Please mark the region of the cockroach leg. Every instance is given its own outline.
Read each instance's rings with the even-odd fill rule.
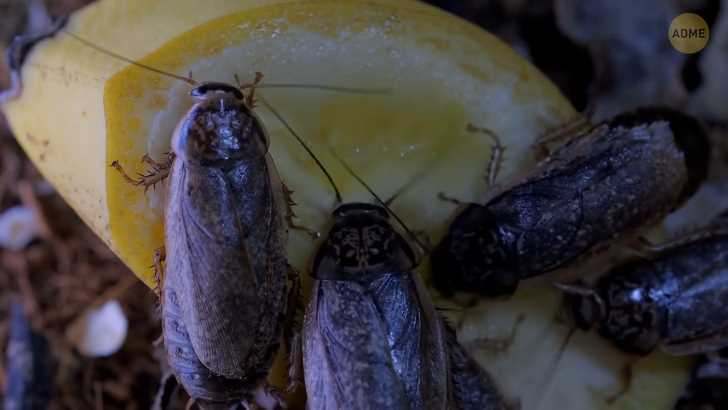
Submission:
[[[414,230],[413,233],[416,238],[424,244],[427,248],[428,249],[432,249],[434,245],[433,245],[430,237],[426,230]]]
[[[117,170],[126,181],[128,183],[134,186],[143,186],[145,191],[147,191],[149,187],[153,187],[158,183],[164,180],[169,174],[174,157],[174,154],[168,153],[164,162],[157,162],[153,160],[146,154],[142,157],[141,161],[146,164],[151,166],[151,170],[145,173],[138,175],[138,178],[134,178],[128,175],[127,173],[118,161],[113,161],[110,166]]]
[[[250,399],[244,400],[241,404],[245,409],[256,410],[261,409],[270,410],[285,409],[287,406],[279,391],[265,381],[262,381],[252,393]]]
[[[262,72],[256,72],[255,77],[252,84],[247,88],[250,88],[250,92],[246,97],[246,105],[251,109],[255,108],[256,103],[255,94],[256,87],[262,82],[263,76]],[[238,77],[236,73],[235,78],[238,83],[239,88],[243,88],[245,86],[240,85]]]
[[[241,403],[241,404],[245,410],[259,410],[262,408],[253,402],[245,401]]]
[[[153,160],[148,154],[144,154],[141,159],[141,162],[153,167],[153,169],[158,171],[170,168],[175,157],[175,155],[172,151],[164,154],[164,159],[160,162]]]
[[[162,375],[160,378],[160,385],[154,399],[152,406],[152,410],[162,410],[167,409],[174,396],[176,395],[179,389],[179,385],[175,377],[171,371],[167,370]]]
[[[713,350],[715,351],[708,352],[706,355],[709,360],[714,363],[720,364],[720,365],[728,367],[728,357],[722,357],[719,350]]]
[[[303,306],[302,301],[300,275],[298,271],[290,265],[288,265],[288,278],[292,285],[289,291],[287,304],[288,308],[284,336],[284,342],[286,350],[288,353],[288,383],[286,389],[289,392],[295,391],[299,386],[303,384],[303,360],[301,331],[302,327],[301,323],[298,319],[302,314]]]
[[[587,131],[591,128],[591,124],[588,118],[583,115],[578,115],[565,123],[556,127],[556,128],[548,131],[538,138],[532,147],[536,152],[539,159],[547,158],[553,150],[548,147],[554,144],[559,145],[564,142],[573,137],[581,134]]]
[[[302,342],[301,331],[297,329],[292,331],[293,335],[289,341],[288,370],[286,392],[294,392],[301,386],[303,386],[303,361]]]
[[[443,192],[439,192],[438,195],[438,199],[442,201],[448,202],[454,205],[459,206],[463,205],[465,203],[464,202],[454,197],[452,197],[448,195]]]
[[[723,379],[728,378],[728,358],[721,356],[720,351],[712,351],[706,354],[708,360],[707,363],[701,365],[698,369],[696,375],[699,378],[714,379],[719,378]]]
[[[285,184],[282,184],[285,201],[286,209],[286,213],[285,218],[288,225],[291,229],[302,231],[306,233],[311,236],[313,240],[317,239],[321,236],[319,232],[298,224],[293,221],[296,216],[293,207],[298,204],[292,199],[293,190],[289,189]]]
[[[472,344],[479,349],[485,350],[494,353],[501,353],[506,351],[511,347],[517,336],[519,327],[526,317],[522,314],[519,314],[514,323],[508,336],[504,338],[479,338],[473,341]]]
[[[621,385],[617,391],[606,398],[605,401],[607,405],[611,405],[624,395],[628,393],[631,387],[633,376],[633,363],[628,363],[622,368],[621,373]]]
[[[164,277],[164,273],[163,264],[166,259],[166,251],[164,246],[156,249],[154,253],[153,261],[153,265],[154,291],[157,296],[161,297],[162,284]]]
[[[649,258],[657,255],[660,251],[664,250],[664,247],[659,245],[654,244],[648,239],[642,236],[632,238],[628,239],[625,244],[627,248],[635,253],[639,256],[645,258]]]
[[[496,133],[487,128],[476,126],[472,124],[468,124],[466,128],[467,132],[485,134],[491,138],[493,145],[486,172],[486,183],[488,188],[491,189],[495,186],[495,182],[499,173],[505,148]]]

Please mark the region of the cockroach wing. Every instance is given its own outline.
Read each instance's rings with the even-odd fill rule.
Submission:
[[[492,200],[487,206],[516,237],[513,241],[519,255],[519,265],[523,267],[522,277],[549,271],[575,259],[588,249],[617,235],[649,224],[677,206],[680,193],[688,178],[683,155],[676,146],[667,123],[660,122],[628,129],[600,127],[592,133],[562,147],[536,169],[525,181]]]
[[[720,243],[713,243],[710,249],[702,249],[705,253],[695,255],[689,259],[683,259],[684,266],[670,266],[674,270],[686,270],[693,281],[689,286],[679,290],[677,295],[666,303],[663,329],[666,333],[662,342],[662,347],[666,352],[677,355],[704,353],[728,346],[728,285],[728,238]],[[704,246],[688,247],[686,251],[692,250],[700,252],[699,248],[704,248]],[[722,245],[723,250],[719,253],[717,248]]]
[[[260,363],[254,348],[277,343],[277,339],[284,280],[271,280],[271,258],[278,256],[264,252],[268,242],[254,243],[260,237],[272,237],[270,225],[274,222],[270,183],[263,169],[251,168],[244,164],[231,171],[224,172],[218,168],[187,165],[179,160],[174,163],[170,181],[166,215],[166,234],[167,262],[164,285],[176,289],[182,317],[195,352],[201,362],[215,374],[230,378],[243,378],[250,376],[251,366]],[[264,197],[251,199],[238,198],[233,187],[246,186],[253,195],[258,194]],[[257,224],[252,225],[244,219],[244,211],[250,212],[251,207],[256,213]],[[249,180],[236,180],[235,175],[246,175]],[[281,287],[281,292],[270,291],[274,287]],[[271,298],[263,297],[270,292]]]
[[[446,409],[448,402],[448,362],[443,325],[438,316],[417,276],[409,272],[397,272],[379,276],[368,284],[369,292],[388,330],[388,341],[395,370],[404,384],[412,408]]]
[[[454,407],[459,410],[507,410],[516,407],[506,401],[490,376],[467,352],[457,340],[454,330],[447,330],[447,344],[450,361],[450,374]]]
[[[200,362],[192,346],[187,329],[181,316],[180,303],[173,283],[168,283],[163,292],[163,334],[169,362],[179,383],[183,385],[190,396],[196,399],[222,403],[240,401],[251,389],[251,384],[235,379],[228,379],[214,374]]]
[[[404,386],[395,371],[389,349],[387,331],[375,304],[363,285],[353,281],[325,281],[316,281],[304,324],[304,366],[309,408],[314,410],[355,408],[360,409],[399,409],[410,408]]]

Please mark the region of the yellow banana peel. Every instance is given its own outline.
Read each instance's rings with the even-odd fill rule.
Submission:
[[[258,90],[304,138],[332,174],[347,200],[372,201],[364,189],[332,158],[333,149],[384,199],[400,191],[392,207],[414,230],[424,230],[433,242],[440,239],[455,209],[436,197],[440,191],[465,201],[479,201],[486,192],[484,177],[493,142],[486,136],[465,131],[469,123],[495,131],[506,147],[501,179],[533,163],[532,144],[537,137],[578,115],[545,77],[502,42],[482,30],[442,11],[414,1],[374,0],[216,0],[201,2],[194,0],[101,0],[72,15],[65,29],[112,52],[155,68],[196,79],[232,82],[236,74],[245,82],[261,71],[268,83],[322,84],[383,90],[387,93],[348,93],[306,89],[262,89]],[[116,160],[129,171],[144,172],[143,154],[158,158],[168,150],[172,130],[191,103],[189,85],[100,52],[61,32],[35,46],[22,67],[23,93],[2,107],[20,144],[41,171],[83,219],[149,287],[154,285],[151,267],[154,250],[162,245],[163,187],[146,191],[128,184],[109,165]],[[685,381],[689,362],[655,354],[637,363],[634,388],[607,404],[612,394],[620,389],[623,366],[634,359],[620,353],[594,335],[577,333],[564,345],[567,327],[554,321],[560,297],[545,281],[524,287],[509,301],[485,302],[452,314],[462,341],[493,374],[509,396],[519,400],[525,409],[639,408],[669,409]],[[314,163],[270,112],[259,110],[270,133],[272,155],[283,181],[293,190],[300,224],[324,232],[334,203],[332,190]],[[288,246],[290,260],[306,277],[316,243],[303,233],[291,230]],[[507,334],[517,321],[520,329],[508,350],[494,353],[486,341]]]

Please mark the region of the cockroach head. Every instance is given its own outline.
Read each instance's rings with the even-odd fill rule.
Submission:
[[[573,283],[556,283],[555,286],[559,289],[564,292],[566,308],[575,325],[579,328],[586,331],[591,329],[593,325],[604,319],[606,315],[606,308],[603,300],[596,290],[586,284],[582,281],[578,281]]]
[[[318,251],[314,262],[313,275],[316,279],[343,280],[368,280],[375,276],[386,273],[408,271],[415,266],[415,255],[406,240],[390,225],[388,212],[381,206],[364,203],[349,203],[339,206],[334,212],[334,225],[331,229],[327,238]]]
[[[194,88],[190,93],[197,101],[180,122],[173,137],[172,147],[177,156],[185,161],[210,166],[223,166],[228,162],[262,157],[267,151],[267,138],[259,121],[246,105],[241,91],[234,86],[222,83],[206,82]]]
[[[389,215],[384,207],[377,205],[365,203],[346,203],[337,207],[333,212],[333,215],[336,221],[344,220],[348,218],[355,218],[368,219],[373,222],[376,219],[381,219],[386,221],[389,219]]]
[[[245,98],[239,87],[230,84],[219,82],[203,82],[190,91],[191,96],[201,102],[211,94],[229,94],[241,101]]]
[[[484,207],[477,204],[470,204],[453,222],[448,233],[432,253],[431,257],[434,285],[442,293],[449,295],[456,291],[466,291],[488,296],[510,295],[516,291],[519,280],[515,258],[510,236],[501,230],[496,217]]]

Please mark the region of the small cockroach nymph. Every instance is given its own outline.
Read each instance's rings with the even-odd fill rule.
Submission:
[[[621,115],[567,141],[525,175],[495,192],[484,205],[471,203],[454,219],[446,235],[433,252],[431,260],[435,287],[446,295],[456,291],[474,292],[493,296],[513,293],[522,279],[552,271],[613,242],[620,237],[627,239],[657,222],[693,194],[706,175],[709,157],[709,142],[699,123],[689,116],[667,108],[652,108]]]
[[[596,327],[601,335],[626,351],[642,354],[648,353],[657,347],[670,354],[683,355],[713,352],[728,345],[728,276],[728,221],[720,217],[713,225],[683,239],[665,245],[655,246],[652,254],[643,259],[629,261],[618,266],[599,279],[593,288],[582,283],[558,284],[567,296],[567,305],[577,326],[584,330]]]
[[[297,383],[300,357],[295,357],[300,339],[295,306],[299,291],[299,276],[287,263],[285,247],[287,230],[283,218],[293,227],[290,192],[280,180],[268,150],[268,134],[253,109],[259,100],[278,118],[319,165],[318,160],[302,140],[274,109],[255,94],[256,88],[263,87],[260,74],[248,85],[196,81],[135,62],[100,48],[70,33],[66,33],[88,46],[143,68],[187,82],[193,87],[189,93],[196,101],[179,122],[172,136],[172,152],[164,162],[156,162],[145,156],[144,161],[151,166],[151,172],[136,179],[128,176],[116,161],[112,164],[129,183],[147,188],[165,180],[167,192],[164,216],[165,248],[159,255],[165,255],[163,269],[161,256],[156,263],[161,289],[163,335],[169,363],[174,374],[193,399],[206,408],[227,408],[239,403],[249,408],[273,409],[286,406],[280,396],[265,381],[281,341],[289,343],[291,387]],[[344,91],[351,91],[344,88],[311,85],[307,87]],[[271,84],[277,86],[306,87],[302,85]],[[327,171],[321,167],[325,175],[333,183]]]
[[[418,276],[413,270],[417,263],[416,255],[406,239],[393,228],[390,221],[391,212],[384,201],[382,206],[363,203],[347,203],[336,208],[333,213],[334,221],[327,237],[317,252],[313,265],[314,286],[304,321],[304,369],[309,409],[353,408],[360,409],[506,409],[505,402],[487,374],[464,350],[439,316]],[[369,187],[342,162],[345,167],[379,200]]]

